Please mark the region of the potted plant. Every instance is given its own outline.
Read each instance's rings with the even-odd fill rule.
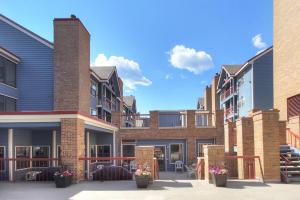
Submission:
[[[54,175],[54,179],[56,186],[56,188],[63,188],[67,187],[72,184],[73,176],[74,176],[73,172],[72,172],[68,170],[61,172],[56,172]]]
[[[226,187],[227,181],[227,175],[228,171],[226,169],[219,167],[211,167],[209,170],[211,174],[213,183],[217,186],[215,187]]]
[[[135,173],[135,177],[137,188],[147,188],[149,184],[151,174],[150,169],[150,167],[148,166],[143,167],[142,165],[139,165]]]

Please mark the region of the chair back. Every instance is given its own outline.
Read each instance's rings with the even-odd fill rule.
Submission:
[[[183,168],[183,162],[179,160],[177,161],[175,161],[175,168]]]
[[[133,170],[137,169],[136,162],[136,160],[132,160],[132,162],[131,160],[129,165],[130,167],[130,171]]]

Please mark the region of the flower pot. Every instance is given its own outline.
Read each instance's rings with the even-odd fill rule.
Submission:
[[[212,173],[211,176],[212,174],[212,178],[214,185],[215,183],[216,187],[226,187],[227,181],[227,175],[220,175]]]
[[[149,176],[135,176],[135,177],[137,188],[147,188],[149,184]]]
[[[64,188],[70,186],[72,184],[73,176],[62,176],[58,175],[54,177],[55,182],[56,186],[56,188]]]

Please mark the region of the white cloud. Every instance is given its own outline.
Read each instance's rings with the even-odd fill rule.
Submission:
[[[165,77],[166,81],[167,80],[173,79],[173,75],[171,74],[166,74]]]
[[[267,46],[267,44],[263,41],[262,36],[261,34],[259,34],[255,35],[252,39],[252,42],[253,46],[259,49],[265,49]]]
[[[124,85],[128,89],[124,90],[128,92],[131,91],[136,90],[137,85],[148,86],[152,84],[152,81],[148,79],[143,75],[138,63],[132,60],[130,60],[124,57],[115,56],[111,56],[108,58],[103,54],[99,54],[96,58],[94,63],[91,65],[96,66],[116,66],[118,71],[118,75],[122,78]]]
[[[177,45],[173,47],[169,53],[170,56],[169,61],[175,68],[184,69],[189,71],[195,74],[199,74],[210,69],[214,66],[213,64],[212,57],[204,51],[198,51],[192,48],[188,48],[182,45]]]

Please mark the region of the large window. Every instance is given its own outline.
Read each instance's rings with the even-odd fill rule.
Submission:
[[[32,149],[32,158],[37,158],[35,159],[42,158],[49,158],[50,156],[50,147],[48,146],[33,146]],[[49,161],[45,160],[33,160],[32,162],[32,166],[35,167],[48,167],[49,165]]]
[[[1,56],[0,57],[0,83],[3,83],[11,86],[16,87],[16,64]]]
[[[122,151],[123,157],[134,157],[135,155],[135,144],[123,144],[122,147]]]
[[[4,146],[0,146],[0,159],[4,159],[5,157],[5,147]],[[0,160],[0,171],[5,171],[5,164],[4,160]]]
[[[101,158],[110,157],[111,157],[111,145],[91,145],[90,149],[90,153],[91,157]],[[109,162],[111,161],[103,160],[97,160],[97,162]],[[95,160],[90,161],[93,162],[95,162]]]
[[[16,165],[16,170],[29,168],[32,167],[48,167],[50,163],[49,162],[47,159],[50,157],[50,146],[16,146],[15,149]],[[39,159],[40,157],[40,161]]]
[[[15,149],[15,158],[17,159],[16,164],[16,170],[21,169],[23,169],[30,168],[31,164],[32,163],[28,160],[24,160],[26,159],[30,159],[31,157],[31,147],[29,146],[16,146]]]
[[[0,112],[11,112],[16,111],[16,100],[12,98],[1,95],[0,96]]]
[[[170,161],[171,163],[175,163],[175,161],[179,161],[177,160],[183,161],[183,155],[182,144],[170,144]]]
[[[208,114],[199,114],[197,115],[196,116],[196,126],[199,127],[207,127],[208,125]]]

